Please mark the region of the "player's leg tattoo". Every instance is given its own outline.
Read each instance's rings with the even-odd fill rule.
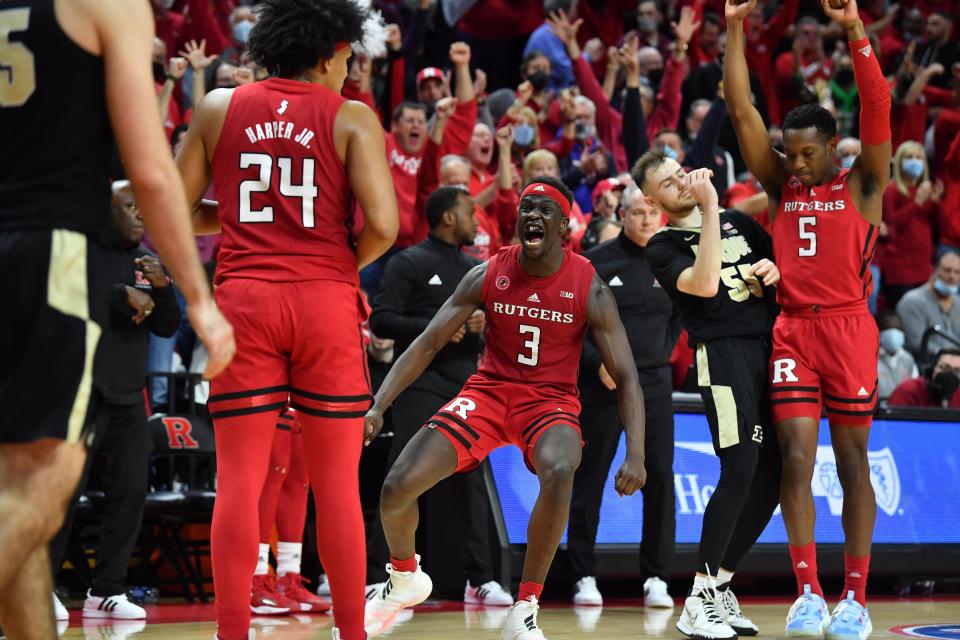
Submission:
[[[559,425],[551,428],[539,439],[534,449],[533,460],[540,484],[540,492],[530,518],[528,526],[527,548],[522,577],[522,582],[543,584],[568,521],[574,474],[581,461],[580,437],[576,430],[566,425]]]
[[[390,552],[394,558],[410,558],[415,552],[415,534],[419,521],[419,512],[417,500],[424,492],[455,472],[457,465],[457,453],[446,437],[434,429],[423,428],[419,431],[406,446],[389,472],[382,489],[380,507],[381,520]]]

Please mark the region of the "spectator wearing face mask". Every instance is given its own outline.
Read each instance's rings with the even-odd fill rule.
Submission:
[[[840,167],[848,169],[852,167],[855,160],[860,154],[862,150],[862,145],[859,139],[854,137],[845,137],[838,142],[835,152],[837,163]]]
[[[571,62],[566,53],[565,45],[551,29],[549,23],[545,21],[530,35],[523,53],[525,57],[535,51],[542,52],[550,61],[550,81],[549,86],[554,89],[566,88],[574,84],[574,79]],[[577,0],[544,0],[543,5],[544,16],[549,16],[560,11],[566,12],[574,20],[577,16]]]
[[[924,332],[930,327],[938,327],[940,332],[944,333],[956,340],[960,340],[960,299],[957,294],[960,289],[960,254],[949,251],[941,255],[929,282],[909,291],[901,298],[896,307],[897,314],[902,318],[906,340],[906,348],[917,358],[922,360],[927,354],[950,344],[939,336],[930,336],[925,354],[920,352]]]
[[[687,141],[682,141],[679,132],[673,129],[664,129],[659,132],[654,140],[654,146],[663,149],[664,153],[686,168],[707,168],[713,172],[712,181],[718,193],[722,194],[735,182],[732,157],[717,144],[722,125],[727,118],[726,104],[723,99],[718,97],[712,101],[698,100],[691,105],[685,122],[688,135]]]
[[[878,394],[881,401],[889,397],[896,387],[903,381],[918,376],[918,370],[913,356],[904,349],[905,338],[902,322],[895,312],[889,310],[882,313],[878,321],[880,349],[878,359]]]
[[[522,80],[517,88],[513,102],[498,123],[498,127],[505,126],[515,120],[524,107],[532,109],[536,115],[540,136],[545,139],[553,139],[559,124],[560,116],[559,105],[552,107],[556,93],[550,87],[550,81],[552,65],[546,54],[541,51],[532,51],[524,57],[520,67]]]
[[[924,376],[909,379],[898,385],[888,399],[888,406],[919,407],[960,408],[960,395],[957,391],[960,386],[960,350],[953,348],[944,348],[937,352],[933,365]]]
[[[893,161],[893,179],[888,186],[883,198],[883,216],[887,232],[886,237],[881,236],[881,263],[883,274],[883,289],[887,305],[893,308],[907,292],[926,283],[931,276],[935,249],[933,240],[934,228],[939,212],[943,186],[941,182],[931,183],[924,148],[918,142],[905,142],[897,149]]]
[[[672,41],[664,31],[664,16],[661,4],[656,0],[641,0],[638,5],[636,14],[637,26],[641,47],[652,47],[658,50],[664,58],[671,53]]]

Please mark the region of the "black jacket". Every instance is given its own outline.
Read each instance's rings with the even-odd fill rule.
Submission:
[[[149,347],[148,340],[151,332],[161,337],[172,337],[179,327],[181,318],[172,283],[163,288],[155,289],[146,278],[133,260],[150,254],[138,247],[127,251],[118,251],[112,254],[114,261],[106,267],[111,299],[109,319],[103,330],[95,357],[95,383],[107,402],[122,405],[129,405],[142,402]],[[139,325],[133,323],[134,309],[127,304],[127,285],[146,292],[153,298],[156,305],[152,314]]]
[[[667,366],[680,332],[680,321],[669,298],[656,281],[645,256],[645,249],[636,244],[622,232],[620,236],[584,253],[594,266],[598,275],[608,286],[616,299],[620,317],[625,329],[638,372]],[[600,355],[593,341],[592,334],[587,334],[581,359],[580,389],[583,394],[595,396],[609,393],[599,380]]]
[[[475,258],[465,255],[462,251],[431,234],[426,240],[393,256],[386,265],[379,293],[374,300],[370,322],[371,330],[377,337],[395,339],[395,359],[399,357],[423,331],[445,301],[451,296],[466,273],[479,263]],[[468,332],[461,343],[445,345],[424,373],[411,387],[428,388],[442,393],[455,394],[477,367],[477,359],[482,347],[481,335]]]

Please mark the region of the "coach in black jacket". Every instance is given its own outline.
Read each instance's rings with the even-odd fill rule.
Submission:
[[[127,567],[140,527],[147,489],[150,446],[144,395],[149,333],[168,338],[177,331],[181,318],[172,285],[157,258],[139,247],[144,234],[144,225],[129,181],[115,183],[113,199],[117,252],[113,261],[105,267],[103,281],[111,282],[111,310],[95,356],[94,381],[104,400],[98,413],[93,444],[78,492],[82,494],[93,458],[99,458],[98,470],[105,496],[102,510],[103,524],[92,585],[84,607],[113,611],[126,617],[145,616],[144,609],[126,601],[125,582]],[[56,577],[65,550],[73,514],[72,508],[63,527],[51,543],[50,555]]]
[[[425,328],[465,275],[480,262],[461,251],[461,247],[472,243],[477,231],[474,201],[467,191],[459,187],[440,187],[427,198],[426,213],[431,232],[426,240],[393,256],[386,266],[380,290],[374,301],[370,321],[371,331],[379,337],[395,339],[395,359],[399,357]],[[483,313],[477,311],[438,354],[426,370],[392,405],[394,436],[388,461],[390,467],[410,439],[444,404],[457,394],[470,375],[475,372],[482,347]],[[450,478],[461,512],[469,599],[487,603],[503,591],[493,580],[493,569],[488,537],[488,503],[481,470],[466,474],[457,474]],[[368,579],[386,579],[383,569],[387,556],[378,522],[374,539],[368,547]]]
[[[667,585],[654,586],[653,579],[669,580],[675,540],[675,510],[672,466],[674,433],[670,357],[679,336],[680,324],[670,301],[654,277],[645,257],[645,245],[661,226],[661,214],[645,203],[641,192],[633,187],[624,194],[623,230],[619,236],[585,253],[616,298],[621,319],[626,330],[644,393],[646,420],[646,468],[648,476],[643,492],[643,526],[640,562],[642,572],[647,581],[645,593],[652,585],[654,594],[646,593],[648,605],[657,603],[656,593]],[[574,601],[581,604],[599,604],[600,595],[595,585],[596,563],[594,552],[602,493],[622,430],[613,381],[604,370],[597,350],[589,333],[582,353],[579,383],[582,404],[581,427],[586,444],[580,466],[575,476],[569,523],[568,546],[575,585]]]

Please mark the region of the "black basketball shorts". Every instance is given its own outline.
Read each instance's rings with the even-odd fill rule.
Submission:
[[[750,338],[728,337],[697,344],[695,352],[698,383],[713,441],[715,451],[745,442],[762,445],[765,437],[775,437],[771,430],[765,429],[769,424],[768,379],[768,365],[770,354],[770,343],[768,338]]]
[[[84,234],[60,229],[36,229],[32,230],[0,230],[0,300],[5,308],[0,336],[0,444],[26,443],[43,438],[55,438],[78,443],[92,421],[96,394],[93,377],[94,356],[106,319],[109,289],[103,272],[109,250],[87,239]]]

